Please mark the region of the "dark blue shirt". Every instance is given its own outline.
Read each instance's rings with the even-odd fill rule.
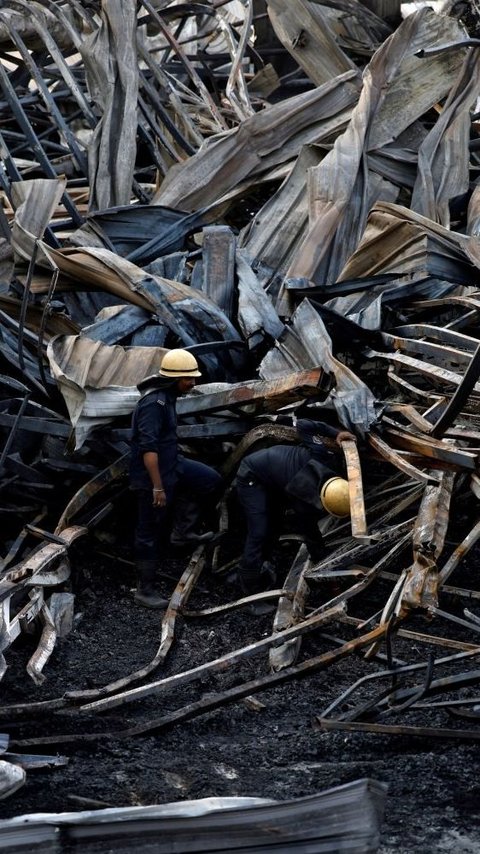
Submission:
[[[283,491],[297,474],[314,458],[311,452],[302,446],[282,445],[277,445],[254,452],[245,457],[238,470],[238,478],[247,479],[250,474],[254,476],[255,480],[261,483],[269,489],[278,489]],[[326,477],[332,476],[337,465],[334,458],[327,466],[324,459],[319,459]]]
[[[139,400],[133,414],[132,422],[130,476],[130,486],[134,489],[152,489],[151,480],[143,462],[143,455],[147,452],[154,452],[158,454],[159,467],[164,487],[167,488],[173,486],[177,478],[176,473],[180,460],[178,452],[176,405],[176,389],[169,388],[161,390],[157,389],[151,391]]]
[[[327,447],[322,440],[322,435],[335,438],[339,431],[329,425],[300,418],[295,426],[302,441],[302,445],[276,445],[248,454],[241,463],[238,470],[237,477],[242,480],[248,480],[249,475],[269,489],[287,490],[293,479],[306,469],[312,460],[317,464],[306,477],[305,482],[295,488],[297,496],[310,503],[314,493],[316,504],[318,500],[318,488],[322,482],[338,473],[341,465],[336,454]],[[317,482],[318,486],[312,491],[312,481]]]

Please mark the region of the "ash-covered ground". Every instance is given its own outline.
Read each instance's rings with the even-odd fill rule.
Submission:
[[[40,749],[41,753],[57,753],[70,757],[66,767],[28,772],[26,785],[0,803],[0,819],[35,812],[62,812],[104,806],[144,805],[213,796],[255,796],[287,801],[361,778],[371,778],[389,784],[380,852],[478,852],[480,848],[480,812],[479,749],[476,741],[321,731],[314,726],[318,715],[360,676],[385,666],[356,655],[302,680],[291,681],[256,695],[257,708],[240,701],[153,735],[122,738],[112,734],[159,717],[213,692],[221,691],[268,672],[268,656],[264,653],[216,676],[212,676],[157,697],[153,696],[95,716],[84,712],[63,712],[1,725],[14,741],[46,734],[104,732],[98,742]],[[22,638],[8,653],[9,668],[3,682],[3,705],[59,697],[66,691],[101,686],[140,668],[154,656],[160,641],[160,614],[141,608],[133,603],[134,572],[128,543],[119,546],[93,540],[79,545],[73,556],[76,609],[75,628],[67,638],[59,641],[45,670],[46,682],[35,688],[24,669],[38,638]],[[178,619],[175,644],[156,678],[182,671],[269,635],[273,616],[256,616],[239,610],[225,615]],[[190,600],[188,607],[195,610],[239,598],[239,592],[205,569]],[[373,613],[386,601],[392,584],[382,582],[355,599],[352,612],[362,617]],[[392,718],[390,722],[446,727],[459,725],[445,711],[411,713]],[[425,660],[431,648],[439,656],[453,652],[395,638],[392,653],[404,661]],[[172,554],[164,561],[164,593],[170,593],[188,560],[190,552]],[[303,638],[299,660],[304,660],[333,647],[318,631]],[[407,625],[414,630],[453,637],[450,625],[431,624],[418,614]],[[331,624],[324,631],[336,637],[354,637],[354,631],[342,624]],[[324,598],[328,589],[319,584],[307,602],[310,608]],[[478,551],[469,558],[470,583],[478,558]]]

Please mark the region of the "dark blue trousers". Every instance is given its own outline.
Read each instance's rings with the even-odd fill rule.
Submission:
[[[237,496],[245,515],[247,530],[240,567],[249,572],[260,571],[263,562],[271,557],[271,552],[281,530],[283,516],[285,509],[285,497],[282,491],[270,489],[252,477],[238,477],[236,483]],[[304,539],[312,559],[319,560],[324,551],[323,540],[318,528],[319,512],[312,506],[298,499],[290,499],[289,503],[294,512],[298,528]]]
[[[152,501],[152,490],[135,490],[137,497],[137,523],[135,533],[134,547],[136,560],[157,560],[165,549],[169,537],[172,511],[172,507],[176,496],[180,493],[188,495],[201,506],[204,502],[209,505],[218,492],[221,482],[221,477],[213,468],[203,463],[183,458],[175,482],[164,482],[164,487],[166,491],[167,505],[163,508],[154,507]]]
[[[274,531],[279,529],[279,523],[283,513],[283,504],[262,484],[251,478],[237,478],[236,489],[239,502],[243,509],[245,515],[247,530],[241,562],[241,566],[246,570],[260,571],[263,561],[270,557],[270,553],[274,542]]]

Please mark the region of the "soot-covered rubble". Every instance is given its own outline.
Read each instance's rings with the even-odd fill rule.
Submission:
[[[0,340],[1,676],[20,634],[39,639],[24,673],[30,699],[12,706],[6,694],[0,712],[6,734],[12,721],[59,714],[56,732],[15,741],[11,768],[21,768],[20,752],[105,738],[89,729],[92,715],[192,683],[183,706],[123,732],[132,737],[164,728],[266,690],[329,668],[360,651],[368,671],[317,716],[322,729],[477,740],[475,727],[480,588],[455,585],[455,574],[480,537],[480,335],[479,127],[480,21],[477,8],[446,4],[440,9],[336,0],[238,0],[183,4],[141,0],[136,9],[117,0],[90,4],[16,1],[0,9],[1,276],[0,281]],[[75,621],[75,554],[80,541],[94,537],[93,553],[111,534],[127,496],[129,421],[141,380],[155,372],[166,349],[179,346],[192,350],[203,371],[202,383],[179,403],[179,435],[186,454],[211,461],[225,477],[225,494],[218,508],[223,539],[187,558],[162,622],[160,644],[151,661],[93,688],[76,687],[49,700],[36,701],[35,690],[45,680],[56,639],[66,637]],[[283,532],[288,554],[283,586],[259,596],[279,604],[267,635],[251,635],[246,645],[164,677],[161,668],[174,649],[179,623],[190,614],[205,621],[246,607],[224,588],[224,600],[193,605],[202,571],[222,582],[239,552],[232,481],[242,456],[253,447],[294,438],[274,420],[279,412],[330,420],[357,434],[357,443],[343,443],[352,499],[352,519],[322,521],[329,558],[315,565],[289,530]],[[268,650],[269,662],[258,663],[252,677],[215,693],[197,694],[196,681]],[[301,640],[327,627],[330,647],[309,659],[302,656]],[[395,643],[404,636],[413,639],[420,653],[412,662],[395,657]],[[64,711],[77,715],[75,733],[61,733]],[[409,626],[419,614],[427,618],[424,634]],[[365,614],[364,591],[368,588],[375,610]],[[411,723],[421,707],[424,724]]]

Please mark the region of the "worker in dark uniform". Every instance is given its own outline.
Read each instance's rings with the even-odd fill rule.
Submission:
[[[341,517],[349,515],[350,506],[348,481],[342,477],[337,455],[323,443],[322,437],[331,437],[339,446],[343,440],[356,440],[354,435],[326,424],[300,418],[295,424],[300,444],[272,446],[247,455],[240,464],[236,479],[236,491],[246,519],[247,531],[242,557],[238,569],[238,575],[243,592],[247,595],[261,591],[275,583],[274,569],[269,559],[286,501],[291,506],[312,560],[317,562],[324,556],[325,548],[317,523],[325,512]]]
[[[130,486],[136,493],[138,513],[134,545],[138,580],[135,601],[147,607],[164,608],[168,603],[156,590],[155,582],[161,548],[165,546],[170,528],[171,510],[174,503],[176,508],[176,521],[171,540],[176,544],[192,542],[197,543],[213,538],[213,532],[199,533],[196,529],[199,522],[199,502],[202,502],[204,512],[211,508],[216,501],[222,477],[212,468],[200,462],[187,459],[178,452],[176,402],[178,396],[188,393],[195,386],[195,378],[201,376],[196,359],[185,349],[173,349],[166,353],[161,362],[159,374],[145,379],[138,387],[142,395],[135,409],[132,420]]]

